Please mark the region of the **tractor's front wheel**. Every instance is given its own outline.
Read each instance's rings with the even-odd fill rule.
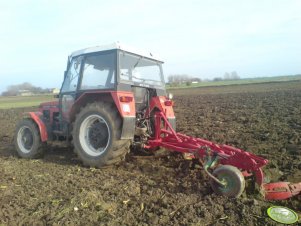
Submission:
[[[79,157],[85,165],[93,167],[103,167],[117,163],[124,159],[125,156],[129,149],[130,140],[120,140],[121,134],[122,121],[116,110],[112,105],[101,102],[95,102],[84,107],[77,116],[73,126],[73,138],[75,150]]]
[[[18,155],[23,158],[35,158],[39,157],[43,154],[42,143],[40,137],[39,129],[34,121],[30,119],[22,119],[18,124],[16,128],[14,139],[14,142]]]
[[[210,183],[213,190],[217,194],[235,198],[239,197],[241,195],[245,188],[245,181],[244,177],[240,171],[236,167],[229,165],[222,165],[214,170],[213,172],[213,176],[215,176],[219,181],[223,183],[223,186],[212,179],[211,179]]]

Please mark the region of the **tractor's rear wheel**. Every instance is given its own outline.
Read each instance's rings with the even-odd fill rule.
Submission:
[[[130,140],[121,140],[122,121],[115,108],[110,104],[99,102],[95,102],[84,107],[76,117],[73,127],[73,140],[75,151],[84,164],[85,165],[93,167],[103,167],[117,163],[124,159],[126,154],[129,150]]]
[[[43,153],[42,142],[41,142],[39,130],[36,124],[33,120],[29,119],[22,119],[18,124],[16,128],[14,139],[14,142],[18,155],[23,158],[35,158],[40,157]]]
[[[211,186],[214,192],[220,195],[222,195],[235,198],[239,197],[241,195],[245,188],[245,181],[244,177],[240,171],[236,167],[229,165],[224,165],[217,168],[213,171],[213,175],[220,181],[225,185],[221,185],[212,179],[210,181]]]

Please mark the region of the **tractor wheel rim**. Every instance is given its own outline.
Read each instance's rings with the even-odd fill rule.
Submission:
[[[108,124],[104,118],[99,115],[94,114],[96,115],[91,115],[85,119],[84,120],[81,124],[80,128],[79,137],[80,143],[85,153],[89,155],[94,157],[102,155],[107,149],[109,145],[110,137],[111,137],[110,130]]]
[[[32,150],[33,144],[33,133],[31,129],[27,126],[24,126],[19,129],[17,137],[17,141],[19,149],[24,153],[28,153]]]

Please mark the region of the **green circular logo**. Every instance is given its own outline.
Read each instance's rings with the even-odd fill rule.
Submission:
[[[269,217],[275,221],[280,222],[278,223],[288,224],[292,224],[297,222],[298,220],[298,215],[292,210],[288,208],[279,206],[273,206],[269,208],[268,207],[267,213]]]

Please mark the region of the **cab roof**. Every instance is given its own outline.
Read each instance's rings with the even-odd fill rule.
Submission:
[[[151,59],[162,62],[163,64],[163,61],[159,58],[155,56],[150,52],[136,49],[132,47],[127,46],[119,43],[120,42],[116,42],[108,45],[104,45],[92,47],[87,48],[76,51],[72,53],[70,57],[72,58],[81,55],[91,53],[117,49],[132,53],[138,55]]]

